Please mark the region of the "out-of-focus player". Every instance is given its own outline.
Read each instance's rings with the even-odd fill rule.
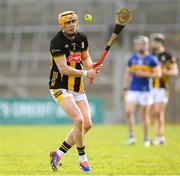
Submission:
[[[62,158],[65,153],[74,145],[76,145],[79,156],[80,162],[80,169],[83,171],[90,171],[90,167],[85,153],[85,146],[84,135],[92,126],[90,110],[86,95],[84,90],[83,77],[91,78],[95,78],[96,74],[99,72],[100,66],[95,68],[88,51],[88,41],[86,36],[84,33],[78,32],[79,27],[78,18],[77,14],[73,11],[66,11],[59,14],[58,19],[59,25],[61,29],[54,37],[51,41],[50,46],[51,59],[50,68],[50,80],[49,82],[50,92],[54,99],[61,107],[71,119],[74,124],[74,126],[68,133],[66,138],[58,150],[50,152],[51,166],[55,172],[58,168],[59,162]]]
[[[154,141],[154,145],[164,144],[165,142],[164,130],[165,126],[165,111],[168,100],[169,90],[169,81],[171,76],[174,76],[178,74],[178,69],[176,61],[176,59],[171,53],[166,51],[165,46],[165,37],[163,34],[159,33],[155,33],[151,35],[150,36],[152,53],[156,55],[157,56],[162,69],[162,77],[160,78],[154,78],[153,81],[153,91],[152,89],[153,100],[152,113],[155,119],[156,131],[156,135]]]
[[[128,63],[128,67],[125,75],[124,82],[124,88],[125,106],[125,110],[127,122],[129,133],[129,137],[127,141],[127,144],[134,144],[136,139],[135,138],[134,129],[133,131],[134,119],[134,113],[136,105],[139,105],[140,111],[140,115],[142,120],[143,126],[143,131],[144,137],[143,142],[145,147],[149,147],[151,144],[148,134],[149,124],[149,116],[150,106],[152,105],[151,86],[151,78],[160,77],[161,75],[161,70],[158,64],[157,58],[151,54],[149,52],[149,41],[148,37],[144,36],[139,36],[134,39],[134,47],[135,51],[131,56],[129,59]]]

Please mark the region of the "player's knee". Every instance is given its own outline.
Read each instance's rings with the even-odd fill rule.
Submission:
[[[68,138],[69,138],[73,139],[74,137],[74,132],[73,134],[72,132],[68,134]]]
[[[145,123],[148,124],[150,123],[150,118],[145,116],[144,119]]]
[[[85,133],[89,131],[92,127],[92,125],[93,127],[92,122],[89,123],[85,125],[84,126],[84,131]]]
[[[81,116],[77,118],[76,117],[75,124],[79,130],[80,129],[82,132],[83,130],[84,120]]]
[[[132,116],[133,114],[133,113],[132,109],[128,108],[127,107],[125,111],[127,118],[128,118]]]
[[[159,108],[157,108],[153,110],[153,114],[155,117],[159,116],[161,112]]]
[[[140,115],[142,120],[147,121],[149,117],[147,113],[145,112],[141,112]]]

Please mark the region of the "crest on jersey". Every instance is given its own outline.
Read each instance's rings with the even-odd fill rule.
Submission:
[[[68,48],[70,46],[67,44],[66,43],[65,48]]]
[[[74,52],[76,49],[76,43],[72,43],[73,49]]]
[[[85,46],[83,41],[81,44],[81,48],[84,48]]]
[[[163,61],[163,63],[166,59],[167,58],[163,55],[162,57],[161,55],[161,61]]]

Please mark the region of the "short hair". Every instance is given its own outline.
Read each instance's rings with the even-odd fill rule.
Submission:
[[[160,33],[154,33],[150,35],[150,40],[153,41],[159,42],[164,45],[165,43],[165,38],[164,34]]]

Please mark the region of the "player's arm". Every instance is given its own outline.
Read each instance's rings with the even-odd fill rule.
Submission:
[[[151,72],[138,71],[137,70],[136,75],[140,77],[155,78],[158,78],[162,76],[162,73],[161,68],[158,64],[156,67],[153,67]]]
[[[124,76],[123,85],[123,89],[124,91],[128,90],[131,80],[131,76],[132,72],[131,74],[130,69],[132,65],[131,60],[133,59],[129,58],[125,72]]]
[[[162,70],[162,74],[164,75],[171,76],[177,76],[178,74],[178,67],[176,62],[176,58],[174,57],[172,57],[170,66],[167,70],[167,68],[163,68]]]
[[[71,67],[67,65],[67,63],[65,55],[60,55],[62,56],[56,56],[54,59],[55,62],[61,74],[69,76],[79,77],[84,76],[88,76],[90,78],[94,78],[96,74],[96,71],[93,69],[87,70],[89,71],[83,70],[79,70]]]
[[[123,90],[121,94],[121,100],[124,101],[125,97],[127,94],[128,89],[130,84],[131,78],[131,73],[129,72],[129,68],[127,68],[124,75],[123,86]]]
[[[131,78],[131,73],[129,72],[129,68],[127,68],[125,72],[123,83],[123,89],[124,91],[128,90],[130,84]]]
[[[81,55],[83,66],[84,64],[85,69],[88,69],[95,68],[95,69],[98,73],[101,67],[101,65],[99,65],[95,67],[95,64],[97,63],[93,63],[89,53],[88,49],[84,51],[83,50]]]
[[[97,66],[95,67],[95,64],[97,63],[93,63],[93,62],[90,56],[88,48],[89,46],[88,40],[86,35],[85,35],[83,40],[84,44],[84,47],[82,51],[81,56],[82,62],[84,66],[86,69],[90,69],[95,68],[97,72],[99,72],[101,66]]]
[[[85,68],[86,69],[90,69],[94,67],[92,66],[94,66],[91,58],[89,52],[88,48],[89,46],[88,40],[86,35],[84,33],[83,40],[84,46],[81,53],[81,58],[83,65]]]
[[[158,78],[162,76],[162,70],[160,66],[156,57],[153,57],[150,61],[150,63],[151,71],[146,72],[144,71],[138,71],[137,70],[136,75],[140,77],[155,78]]]
[[[93,63],[88,50],[84,50],[86,51],[82,51],[81,58],[82,58],[82,62],[85,68],[88,69],[93,68]]]

